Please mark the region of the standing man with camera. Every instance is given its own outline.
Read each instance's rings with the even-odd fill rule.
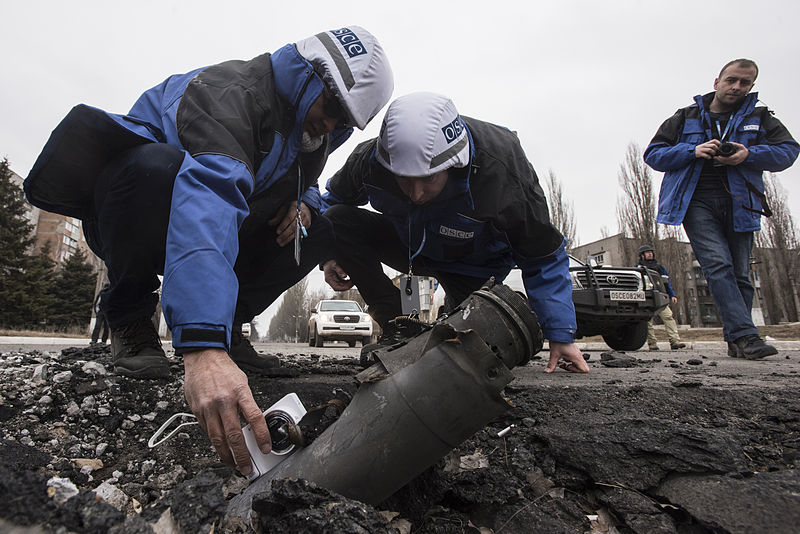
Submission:
[[[763,171],[778,172],[792,166],[800,151],[800,147],[780,121],[765,106],[756,107],[758,93],[751,93],[759,68],[751,59],[736,59],[725,65],[714,82],[714,92],[695,96],[693,105],[680,109],[662,124],[644,154],[644,161],[655,170],[665,172],[659,196],[658,223],[684,226],[696,257],[702,268],[723,323],[723,335],[728,344],[728,355],[737,358],[758,359],[777,354],[777,350],[761,339],[751,317],[754,290],[749,278],[753,232],[760,229],[760,215],[771,216],[765,195],[762,175]]]

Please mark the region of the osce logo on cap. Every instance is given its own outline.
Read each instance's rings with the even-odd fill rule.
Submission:
[[[348,54],[350,58],[366,54],[366,47],[362,44],[357,35],[348,28],[342,28],[337,30],[332,30],[331,32],[337,39]]]
[[[456,116],[456,118],[450,123],[442,127],[442,131],[448,144],[453,142],[460,136],[463,131],[463,125],[460,116]]]

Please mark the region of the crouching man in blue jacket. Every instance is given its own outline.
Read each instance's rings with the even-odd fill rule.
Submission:
[[[230,61],[171,77],[143,94],[127,115],[116,115],[83,105],[74,108],[52,134],[24,185],[29,202],[44,209],[82,219],[89,246],[107,265],[110,284],[100,301],[112,331],[112,356],[116,373],[141,378],[167,378],[170,368],[151,319],[158,299],[159,274],[163,274],[161,302],[176,353],[184,358],[186,400],[223,460],[249,474],[250,460],[241,430],[240,414],[249,422],[264,453],[270,450],[269,432],[240,367],[263,371],[276,363],[259,356],[241,335],[241,324],[250,320],[321,261],[332,238],[330,223],[318,216],[320,197],[316,183],[329,153],[347,139],[355,127],[362,129],[389,100],[394,85],[391,70],[381,46],[367,30],[353,26],[319,34],[247,61]],[[298,260],[293,244],[297,232],[306,233]]]
[[[493,276],[501,281],[516,264],[521,268],[529,301],[542,324],[544,336],[550,341],[550,359],[546,370],[551,373],[558,365],[570,371],[588,372],[588,366],[574,342],[576,323],[564,236],[550,223],[546,200],[535,173],[523,151],[516,134],[502,127],[460,115],[450,99],[434,93],[414,93],[395,100],[388,108],[378,138],[359,144],[344,166],[329,180],[324,198],[330,206],[323,215],[332,222],[336,236],[335,254],[323,265],[326,281],[337,292],[356,286],[387,337],[394,337],[392,319],[402,314],[400,292],[383,272],[382,263],[402,272],[436,276],[447,294],[446,305],[456,306]],[[368,202],[377,212],[358,208]]]
[[[680,109],[662,124],[644,154],[644,161],[655,170],[665,172],[659,196],[658,223],[683,226],[702,269],[723,324],[724,339],[728,342],[728,355],[737,358],[758,359],[778,353],[776,349],[761,339],[751,317],[754,290],[749,278],[751,250],[755,231],[760,229],[761,215],[770,215],[762,178],[763,171],[778,172],[791,166],[797,158],[800,147],[788,131],[765,106],[756,107],[759,94],[751,92],[758,74],[757,64],[747,59],[736,59],[725,65],[714,82],[714,92],[695,96],[693,105]]]

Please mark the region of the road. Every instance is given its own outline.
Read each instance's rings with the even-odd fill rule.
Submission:
[[[661,351],[639,350],[628,354],[637,359],[628,367],[609,367],[601,363],[602,354],[611,351],[604,343],[577,343],[588,359],[591,372],[585,376],[559,370],[552,375],[543,373],[547,357],[547,347],[527,365],[513,370],[517,379],[512,384],[517,386],[544,385],[548,384],[575,387],[600,385],[605,383],[644,384],[687,382],[698,382],[703,385],[722,387],[746,385],[769,387],[784,387],[800,377],[800,341],[771,341],[779,350],[779,354],[759,361],[736,359],[727,356],[727,345],[722,342],[697,341],[687,343],[687,349],[672,351],[667,343],[660,343]],[[305,358],[313,355],[325,359],[359,358],[360,348],[349,348],[346,343],[334,342],[320,348],[310,347],[306,344],[282,343],[253,343],[259,353],[278,355],[283,358]],[[0,352],[40,350],[50,352],[58,352],[66,347],[83,346],[89,343],[89,339],[46,337],[20,337],[0,336]],[[164,346],[169,354],[172,346],[166,340]]]

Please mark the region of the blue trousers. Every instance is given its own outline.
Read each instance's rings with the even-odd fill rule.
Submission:
[[[701,266],[715,304],[723,322],[723,333],[725,341],[733,341],[744,335],[759,334],[750,316],[754,294],[754,289],[749,277],[750,269],[750,258],[753,242],[753,232],[736,232],[733,228],[733,218],[731,197],[713,197],[711,198],[693,198],[690,203],[683,224],[695,255]]]

